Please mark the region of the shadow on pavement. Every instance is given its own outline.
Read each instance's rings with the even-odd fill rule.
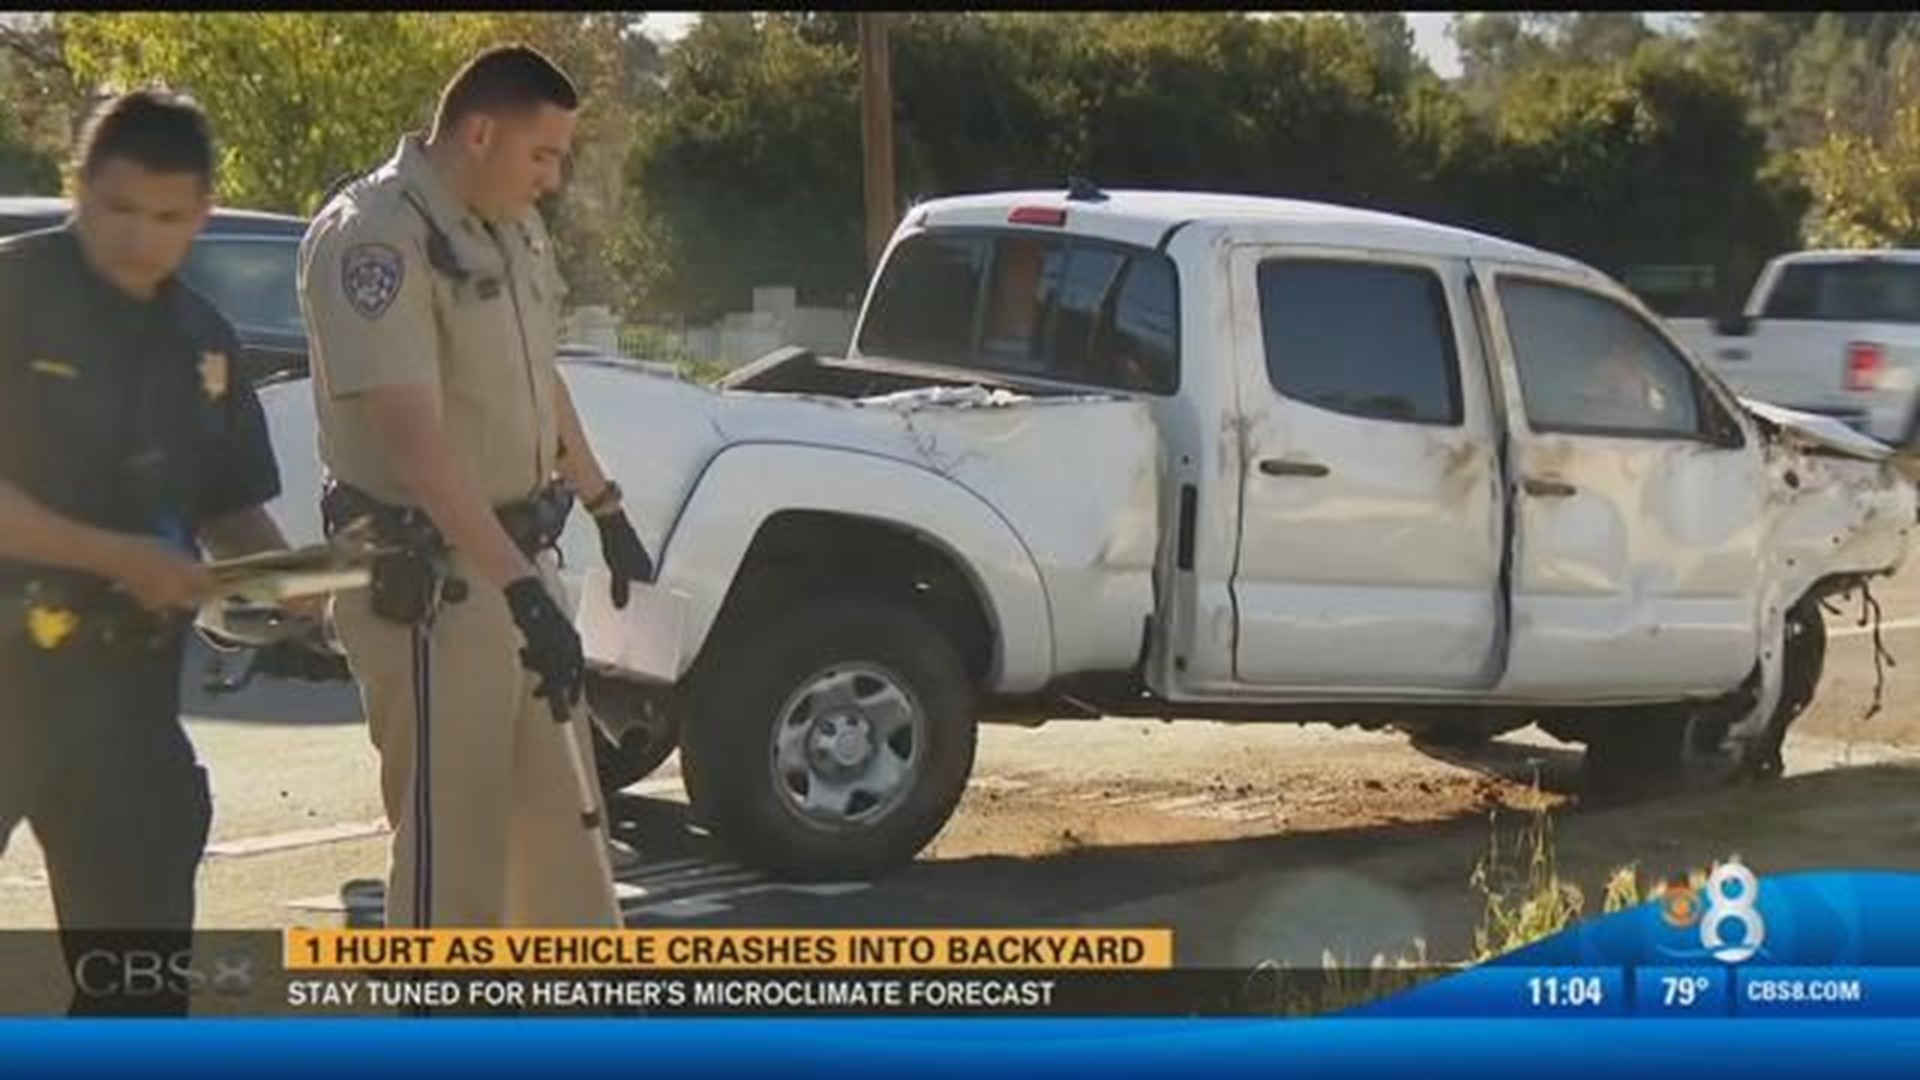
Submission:
[[[189,641],[182,667],[182,713],[190,719],[283,725],[338,724],[359,724],[364,719],[357,687],[350,681],[315,682],[261,676],[242,689],[231,693],[211,693],[203,686],[209,663],[218,658],[225,661],[227,675],[237,675],[244,664],[244,653],[219,654],[194,635]]]
[[[1544,793],[1577,797],[1581,792],[1584,748],[1576,745],[1548,747],[1497,740],[1470,746],[1427,742],[1416,738],[1410,741],[1412,748],[1426,757],[1485,776],[1530,785],[1537,784]]]

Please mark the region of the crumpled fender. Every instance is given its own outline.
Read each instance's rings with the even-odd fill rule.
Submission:
[[[996,647],[988,685],[999,692],[1028,692],[1043,686],[1053,675],[1052,619],[1045,586],[1035,561],[1016,532],[992,506],[960,485],[932,471],[873,454],[790,444],[745,443],[731,446],[715,456],[702,473],[660,552],[659,584],[689,597],[678,675],[684,675],[710,633],[749,548],[767,520],[786,510],[834,513],[891,524],[913,532],[952,554],[976,587],[994,631]]]

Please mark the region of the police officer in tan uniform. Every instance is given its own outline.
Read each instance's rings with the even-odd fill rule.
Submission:
[[[334,614],[382,761],[382,793],[395,834],[385,910],[391,926],[620,926],[580,693],[584,667],[577,635],[559,603],[552,548],[576,492],[595,520],[620,605],[631,580],[651,581],[653,566],[594,457],[555,363],[563,284],[535,199],[558,188],[579,102],[568,78],[536,51],[516,45],[481,53],[447,84],[429,137],[406,136],[391,161],[335,196],[314,220],[301,250],[299,291],[309,332],[322,457],[330,475],[325,511],[330,531],[362,525],[410,553],[383,560],[372,589],[337,598]]]

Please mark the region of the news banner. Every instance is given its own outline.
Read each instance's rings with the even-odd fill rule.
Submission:
[[[1735,861],[1666,885],[1648,902],[1581,924],[1477,966],[1329,968],[1259,964],[1235,968],[1179,966],[1174,930],[1163,928],[649,928],[614,930],[307,929],[199,932],[190,950],[156,956],[134,946],[65,955],[52,933],[0,932],[0,1015],[57,1015],[70,992],[124,998],[185,992],[195,1015],[274,1018],[399,1016],[688,1017],[1244,1017],[1617,1020],[1920,1019],[1920,874],[1826,871],[1762,878]]]
[[[281,932],[278,955],[227,989],[271,1014],[357,1015],[400,1012],[702,1016],[912,1015],[1039,1016],[1317,1016],[1465,1018],[1920,1018],[1920,931],[1909,913],[1920,909],[1920,880],[1910,875],[1805,874],[1762,880],[1738,861],[1668,884],[1650,903],[1584,924],[1491,963],[1463,968],[1178,968],[1172,929],[863,929],[402,930],[296,929]],[[219,972],[242,966],[215,938],[195,951],[201,1001],[222,996]]]
[[[1094,931],[449,931],[291,930],[284,933],[284,1003],[289,1011],[339,1015],[411,1009],[483,1013],[493,1010],[539,1013],[631,1011],[657,1015],[956,1014],[989,1015],[1252,1015],[1292,1012],[1294,999],[1327,1004],[1341,977],[1363,992],[1405,992],[1359,1009],[1360,1014],[1416,1017],[1864,1017],[1920,1019],[1920,967],[1486,966],[1459,971],[1275,972],[1172,969],[1170,930]]]
[[[192,950],[167,957],[109,948],[65,958],[52,934],[0,934],[0,1076],[115,1075],[334,1080],[379,1065],[480,1080],[556,1070],[657,1075],[965,1078],[1085,1070],[1107,1078],[1205,1074],[1216,1080],[1295,1074],[1435,1080],[1638,1075],[1701,1066],[1755,1080],[1819,1070],[1850,1078],[1916,1075],[1920,1042],[1920,875],[1865,871],[1757,875],[1735,862],[1667,884],[1652,901],[1588,920],[1482,965],[1432,968],[1190,967],[1171,928],[642,928],[616,931],[332,929],[196,933]],[[183,1022],[120,1023],[59,1018],[70,990],[122,996],[187,991],[193,1018]]]

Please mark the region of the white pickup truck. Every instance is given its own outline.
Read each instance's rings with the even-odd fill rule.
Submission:
[[[929,201],[910,210],[887,249],[845,359],[779,353],[710,388],[614,359],[567,359],[563,371],[667,586],[689,597],[679,677],[662,690],[599,683],[589,701],[607,733],[654,741],[638,758],[650,769],[677,726],[685,781],[694,807],[744,858],[784,876],[869,877],[909,861],[947,821],[968,783],[979,723],[1113,716],[1359,723],[1469,739],[1537,722],[1560,738],[1585,744],[1596,785],[1721,770],[1777,771],[1779,740],[1818,680],[1824,637],[1816,598],[1892,572],[1904,557],[1916,499],[1879,444],[1818,418],[1747,406],[1695,364],[1633,296],[1591,268],[1517,244],[1386,214],[1304,202],[1194,194],[1077,190],[996,194]],[[318,536],[311,389],[289,382],[263,392],[289,493],[274,510],[301,540]],[[599,562],[589,529],[576,523],[563,542],[573,575]]]
[[[1675,319],[1670,322],[1676,336],[1740,394],[1807,412],[1830,416],[1895,448],[1908,449],[1920,438],[1920,286],[1920,251],[1908,250],[1804,251],[1771,260],[1758,278],[1741,313],[1715,320]]]

